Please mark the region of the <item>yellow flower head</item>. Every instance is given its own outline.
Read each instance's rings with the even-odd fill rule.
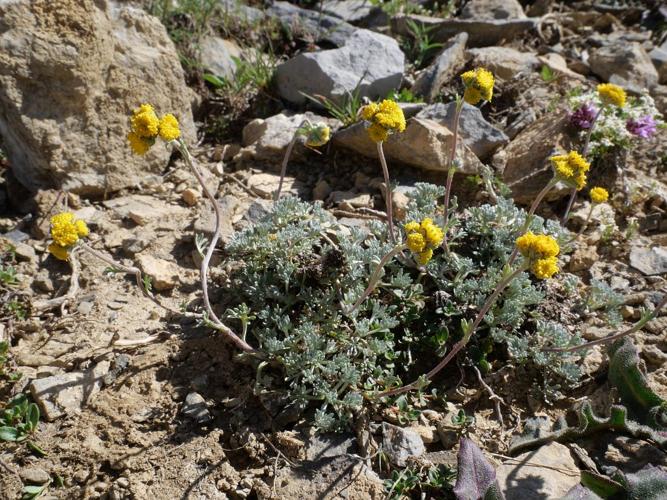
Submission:
[[[312,147],[319,147],[325,145],[329,141],[330,137],[330,128],[326,124],[322,123],[318,123],[314,125],[309,127],[306,132],[306,145]]]
[[[399,133],[404,131],[406,127],[406,121],[402,110],[398,104],[394,101],[385,99],[378,104],[372,103],[363,107],[360,113],[362,119],[370,123],[368,130],[370,138],[375,142],[381,142],[387,139],[388,135],[392,133]]]
[[[181,134],[180,132],[178,120],[176,118],[173,114],[166,114],[159,122],[159,134],[162,139],[168,142],[179,138]]]
[[[442,243],[444,236],[442,229],[434,224],[431,218],[425,218],[420,222],[412,221],[405,224],[404,229],[407,235],[406,242],[407,247],[414,253],[417,261],[420,265],[424,265],[429,262],[433,255],[433,250]]]
[[[620,108],[624,107],[626,100],[626,94],[624,89],[620,86],[608,83],[600,84],[597,87],[598,96],[604,104],[614,105]]]
[[[604,202],[608,201],[609,195],[608,191],[601,187],[595,187],[590,190],[590,197],[592,202],[596,204],[604,203]]]
[[[558,179],[579,190],[586,186],[587,179],[586,175],[591,166],[577,151],[570,151],[567,155],[557,155],[550,158],[555,174]]]
[[[530,269],[534,276],[540,279],[546,279],[550,278],[559,271],[558,262],[556,257],[548,257],[546,258],[538,259],[533,262]]]
[[[131,118],[131,126],[134,133],[140,137],[145,138],[153,138],[157,136],[160,122],[153,108],[150,104],[142,104],[140,107],[135,109]]]
[[[431,259],[433,255],[433,250],[430,248],[428,248],[423,251],[417,254],[416,259],[419,265],[426,265]]]
[[[59,246],[67,248],[75,244],[79,239],[88,235],[89,233],[88,227],[84,221],[74,219],[74,215],[70,212],[65,212],[55,215],[51,219],[51,228],[50,232],[54,243]]]
[[[69,252],[68,248],[60,246],[55,243],[51,243],[47,248],[50,254],[60,260],[67,261],[69,258]]]
[[[154,142],[154,139],[146,139],[139,136],[134,132],[130,131],[127,136],[130,146],[133,152],[138,155],[144,155],[150,148]]]
[[[519,251],[528,261],[531,271],[537,278],[542,279],[549,278],[559,270],[556,257],[560,251],[558,243],[552,236],[546,235],[537,235],[529,231],[515,240]]]
[[[414,232],[407,235],[407,245],[410,250],[415,253],[419,253],[423,251],[426,245],[425,237],[419,232]]]
[[[481,100],[491,101],[493,95],[494,77],[491,72],[483,68],[476,68],[476,69],[465,72],[461,75],[465,87],[464,100],[470,104],[475,105]]]
[[[361,108],[360,113],[361,118],[366,121],[371,121],[373,117],[377,112],[379,107],[377,103],[372,102],[367,105]]]
[[[543,258],[554,257],[558,255],[560,250],[558,243],[552,236],[546,235],[537,235],[529,231],[517,238],[516,243],[518,249],[523,256],[533,260]]]

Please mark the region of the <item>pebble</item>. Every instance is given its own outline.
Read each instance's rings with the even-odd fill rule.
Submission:
[[[331,186],[329,184],[326,180],[319,180],[313,189],[312,195],[314,200],[318,200],[323,201],[328,197],[332,190]]]
[[[49,473],[44,470],[40,468],[34,467],[28,467],[20,469],[19,474],[24,483],[39,484],[43,484],[49,481],[50,477]]]
[[[90,314],[94,306],[94,302],[90,301],[83,301],[78,304],[77,308],[77,312],[78,312],[83,315],[86,316]]]
[[[182,414],[198,423],[204,423],[210,421],[212,418],[210,413],[207,407],[205,399],[198,393],[194,392],[190,392],[186,397],[182,409]]]
[[[182,191],[181,196],[184,202],[189,206],[195,206],[198,202],[201,196],[199,192],[195,189],[192,188],[188,188]]]

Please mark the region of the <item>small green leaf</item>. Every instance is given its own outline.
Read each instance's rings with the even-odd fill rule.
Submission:
[[[49,454],[48,453],[32,441],[27,441],[26,444],[31,451],[37,455],[41,457],[47,456]]]
[[[31,403],[28,408],[27,416],[27,420],[29,424],[30,431],[34,431],[37,427],[39,422],[40,414],[39,408],[35,403]]]
[[[216,88],[221,88],[225,86],[225,81],[222,79],[213,74],[207,73],[205,73],[201,76],[204,80],[212,85]]]
[[[17,441],[19,437],[19,431],[13,427],[4,426],[0,428],[0,441]]]

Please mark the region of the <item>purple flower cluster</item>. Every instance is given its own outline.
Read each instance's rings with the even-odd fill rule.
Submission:
[[[627,120],[626,125],[627,131],[634,135],[644,139],[646,139],[656,133],[656,123],[653,117],[649,115],[644,116],[637,119],[631,118]]]
[[[598,111],[593,105],[589,103],[585,103],[573,113],[570,114],[569,119],[572,126],[582,129],[590,129],[597,115]]]

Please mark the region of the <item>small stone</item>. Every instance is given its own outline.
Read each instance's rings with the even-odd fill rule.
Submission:
[[[275,174],[267,173],[254,174],[248,181],[248,184],[251,190],[263,198],[268,199],[272,199],[277,191],[280,183],[280,176]],[[296,178],[286,176],[284,177],[281,192],[281,196],[289,194],[297,194],[304,186],[295,179]]]
[[[48,421],[52,421],[68,413],[79,411],[82,405],[86,403],[90,397],[100,390],[103,376],[108,372],[110,364],[108,361],[101,361],[92,369],[85,372],[70,372],[32,381],[29,387],[32,397],[39,406],[42,413]]]
[[[313,189],[312,196],[313,194],[313,200],[317,200],[322,201],[328,197],[332,190],[331,186],[329,184],[326,180],[319,180]]]
[[[124,252],[131,256],[133,256],[147,248],[151,243],[152,241],[149,236],[142,234],[122,240],[122,247]]]
[[[392,200],[394,211],[394,217],[398,220],[402,220],[406,219],[408,207],[411,199],[405,194],[401,192],[393,192],[392,195]]]
[[[608,329],[601,328],[593,326],[589,326],[583,330],[582,334],[583,338],[589,341],[599,340],[607,337],[610,333]]]
[[[15,254],[18,260],[33,262],[37,260],[35,250],[32,246],[25,243],[13,243]]]
[[[635,311],[633,307],[627,305],[623,305],[620,310],[621,316],[625,319],[631,319],[635,316]]]
[[[97,481],[93,486],[93,488],[96,492],[100,492],[100,493],[104,492],[108,489],[109,485],[105,482],[101,481]]]
[[[137,225],[145,225],[153,221],[168,218],[179,215],[185,215],[187,211],[185,208],[168,204],[154,197],[146,195],[131,195],[103,201],[103,205],[112,210],[118,215],[122,217],[130,217]]]
[[[24,483],[39,484],[43,484],[49,481],[50,477],[49,473],[44,470],[40,468],[34,467],[26,467],[19,470],[19,474]]]
[[[205,36],[199,43],[199,61],[201,62],[202,68],[215,75],[226,79],[233,78],[236,71],[236,64],[233,58],[241,58],[242,54],[241,50],[233,40],[228,40],[213,36]]]
[[[183,190],[181,194],[183,201],[189,206],[195,206],[198,202],[201,196],[199,192],[195,189],[191,188],[186,188],[188,189]]]
[[[86,482],[90,475],[89,471],[86,469],[81,469],[76,471],[73,475],[73,477],[74,481],[80,484]]]
[[[485,48],[471,49],[467,52],[471,55],[476,66],[481,66],[486,68],[490,71],[498,78],[506,80],[510,80],[520,73],[529,73],[536,69],[540,66],[540,62],[535,54],[528,52],[523,52],[507,47],[483,47]]]
[[[569,265],[569,271],[574,272],[590,269],[593,264],[599,260],[596,247],[592,246],[582,246],[584,245],[578,247],[572,255]]]
[[[181,412],[187,417],[200,424],[210,421],[212,418],[208,409],[204,398],[199,394],[195,392],[190,392],[186,397]]]
[[[653,344],[643,345],[641,353],[646,360],[653,365],[658,366],[663,366],[667,359],[667,353],[664,352],[656,345]]]
[[[402,428],[383,421],[382,429],[383,431],[383,448],[388,455],[391,462],[400,467],[404,467],[407,463],[410,457],[418,457],[424,454],[426,450],[422,439],[418,433],[408,428]]]
[[[164,291],[172,289],[179,283],[181,270],[175,263],[154,257],[146,254],[147,255],[139,255],[137,259],[137,264],[145,274],[152,278],[152,285],[155,290],[160,291]]]
[[[86,316],[90,314],[94,306],[94,302],[90,301],[83,301],[78,304],[77,308],[77,312],[81,314]]]
[[[129,488],[130,483],[129,479],[125,477],[121,477],[116,480],[115,484],[119,487],[125,489]]]
[[[640,43],[621,40],[611,43],[591,51],[589,59],[591,70],[605,81],[619,85],[636,92],[640,92],[646,88],[652,88],[658,84],[659,75],[649,56]]]
[[[465,54],[465,49],[468,38],[467,33],[463,32],[458,34],[450,40],[448,40],[434,60],[429,66],[418,74],[411,89],[413,94],[423,96],[427,102],[432,102],[437,96],[442,86],[447,82],[461,70],[465,64],[466,59]]]
[[[33,281],[33,286],[39,291],[48,293],[49,292],[53,292],[55,288],[52,279],[48,275],[39,273]]]
[[[414,425],[409,428],[416,432],[420,436],[422,440],[425,444],[429,444],[437,442],[439,438],[436,426]]]

